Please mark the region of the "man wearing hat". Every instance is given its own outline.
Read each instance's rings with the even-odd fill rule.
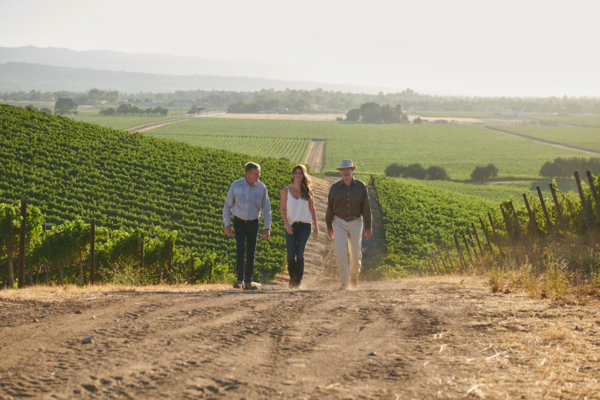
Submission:
[[[360,271],[362,255],[361,251],[363,227],[364,223],[364,233],[367,240],[372,236],[372,219],[369,196],[366,184],[360,180],[354,179],[353,173],[356,168],[351,160],[342,160],[340,166],[336,169],[340,171],[342,179],[331,186],[329,193],[326,220],[329,238],[334,239],[341,285],[340,290],[346,290],[350,287],[356,288]]]

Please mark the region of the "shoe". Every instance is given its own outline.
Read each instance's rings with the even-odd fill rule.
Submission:
[[[293,289],[297,287],[297,285],[294,279],[292,278],[290,278],[288,287],[291,289]]]
[[[349,284],[347,283],[342,283],[338,290],[343,291],[347,291],[349,288]]]
[[[302,289],[302,283],[300,282],[295,282],[295,289]]]
[[[257,288],[258,287],[251,282],[244,282],[243,289],[244,290],[256,290]]]
[[[356,277],[352,277],[350,283],[350,288],[352,289],[356,289],[358,285],[358,278]]]
[[[233,288],[240,289],[238,288],[242,288],[243,281],[236,281],[238,282],[234,283]]]

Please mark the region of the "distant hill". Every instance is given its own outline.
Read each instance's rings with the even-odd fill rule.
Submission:
[[[0,47],[0,91],[28,90],[70,90],[79,91],[94,88],[117,90],[127,92],[168,92],[191,89],[249,91],[264,89],[284,90],[285,88],[310,90],[320,88],[333,91],[372,93],[397,91],[389,88],[332,84],[289,80],[284,77],[295,76],[296,67],[288,65],[262,64],[236,60],[212,59],[189,56],[178,56],[162,54],[131,54],[109,51],[77,51],[55,48],[40,48],[29,46],[13,48]],[[58,67],[68,67],[68,69],[42,69],[40,65]],[[94,79],[93,83],[79,85],[79,80]],[[21,63],[39,64],[36,69]]]
[[[123,132],[44,113],[0,104],[0,177],[0,203],[17,204],[23,198],[28,199],[29,204],[40,207],[48,222],[57,224],[80,217],[84,219],[96,219],[98,226],[114,229],[123,228],[151,230],[155,226],[178,231],[178,245],[192,249],[201,259],[215,253],[218,263],[228,264],[233,271],[235,260],[235,241],[223,234],[222,209],[224,200],[231,182],[243,176],[244,163],[251,159],[261,164],[263,168],[261,179],[270,191],[274,222],[272,239],[267,242],[260,242],[256,261],[263,278],[269,278],[282,270],[285,258],[285,244],[277,194],[288,184],[292,164],[279,160],[248,156],[233,152],[205,148]]]
[[[23,91],[28,92],[32,90],[45,91],[64,91],[82,92],[95,88],[106,90],[117,90],[123,93],[131,93],[148,92],[161,93],[174,92],[180,90],[197,90],[255,91],[265,89],[283,90],[287,89],[300,90],[312,90],[320,88],[324,90],[350,92],[361,92],[366,93],[365,88],[309,82],[291,81],[282,81],[271,79],[258,78],[199,75],[182,76],[127,72],[105,71],[79,68],[59,67],[17,62],[11,62],[4,64],[0,64],[0,93],[5,92]]]

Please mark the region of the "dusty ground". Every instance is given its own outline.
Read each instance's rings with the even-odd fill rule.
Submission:
[[[244,398],[248,399],[279,398],[343,399],[458,398],[600,398],[600,306],[597,301],[585,306],[562,306],[549,300],[534,300],[523,294],[492,294],[483,278],[463,277],[420,278],[397,281],[361,281],[358,290],[341,292],[337,290],[331,245],[322,224],[320,238],[308,242],[309,270],[302,290],[290,290],[281,284],[269,284],[254,292],[245,292],[221,285],[142,288],[131,290],[115,287],[73,288],[39,288],[0,292],[0,398]],[[381,243],[375,242],[365,249],[365,264],[376,261]],[[314,192],[321,197],[327,194],[328,182],[318,179]],[[316,202],[323,221],[324,201]],[[92,343],[84,344],[82,339],[92,336]]]
[[[326,141],[322,140],[313,140],[310,145],[309,150],[306,156],[304,163],[310,166],[311,173],[319,173],[323,170],[325,150]]]

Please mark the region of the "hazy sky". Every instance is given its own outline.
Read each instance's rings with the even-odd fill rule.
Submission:
[[[295,67],[288,79],[360,85],[372,85],[403,89],[409,87],[419,92],[434,94],[541,96],[600,96],[600,3],[596,0],[546,1],[530,0],[427,0],[397,1],[307,0],[300,1],[270,0],[185,1],[175,0],[157,2],[125,0],[0,0],[0,47],[13,47],[31,45],[41,47],[61,47],[76,50],[109,50],[133,53],[161,53],[244,60]]]

